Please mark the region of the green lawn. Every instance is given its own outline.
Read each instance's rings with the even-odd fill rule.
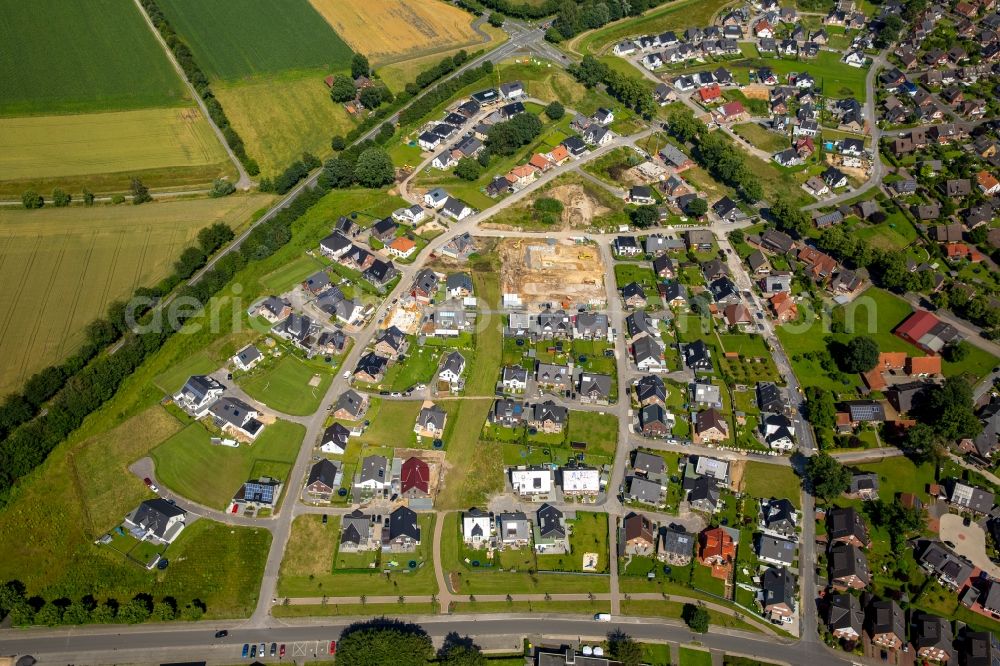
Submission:
[[[352,52],[317,11],[307,2],[300,0],[245,0],[239,3],[231,3],[224,0],[162,0],[159,4],[176,31],[189,45],[199,66],[212,78],[232,80],[255,75],[295,69],[322,68],[342,70],[347,68]]]
[[[645,263],[616,263],[614,267],[617,287],[620,289],[629,283],[636,282],[645,287],[655,287],[656,279],[651,267]]]
[[[737,124],[732,127],[735,133],[748,141],[756,147],[766,152],[773,153],[786,149],[790,146],[790,142],[787,136],[770,131],[758,124],[753,122],[749,123]]]
[[[205,351],[201,350],[176,364],[154,379],[155,384],[164,394],[173,395],[181,389],[191,375],[210,374],[219,368],[219,364],[212,359]]]
[[[336,554],[340,536],[339,519],[329,520],[327,526],[322,524],[319,516],[299,516],[294,523],[279,574],[278,590],[280,595],[293,597],[312,596],[340,596],[425,595],[437,592],[431,557],[435,514],[420,514],[421,543],[413,553],[404,553]],[[345,565],[374,561],[379,564],[372,570],[347,569]],[[417,564],[415,569],[408,566],[411,561]]]
[[[705,650],[698,649],[681,646],[679,650],[680,666],[712,666],[713,663],[711,653]]]
[[[276,294],[282,293],[301,283],[307,278],[319,271],[327,268],[328,264],[314,256],[305,254],[260,279],[260,283],[269,290]]]
[[[193,423],[152,450],[157,479],[171,490],[191,500],[216,509],[225,509],[242,483],[257,476],[268,475],[278,478],[286,478],[294,462],[305,433],[305,428],[299,424],[279,421],[266,427],[252,445],[242,444],[237,448],[211,445],[210,440],[211,434],[199,423]]]
[[[801,482],[790,467],[752,461],[745,462],[742,492],[748,496],[758,499],[777,498],[788,498],[796,508],[800,508]]]
[[[436,373],[439,364],[440,354],[438,350],[432,347],[417,347],[413,337],[407,357],[403,362],[397,362],[387,370],[382,384],[388,387],[393,391],[402,391],[420,383],[429,384]]]
[[[608,538],[609,534],[607,513],[578,512],[575,520],[567,520],[567,525],[571,531],[570,541],[571,553],[562,555],[552,554],[537,554],[535,558],[538,570],[571,571],[581,571],[584,553],[598,553],[597,573],[604,573],[608,571],[609,561]]]
[[[370,425],[358,441],[363,444],[398,446],[409,446],[415,443],[415,437],[413,430],[422,403],[417,401],[383,400],[372,397],[366,419],[370,421]]]
[[[586,450],[588,454],[606,456],[613,459],[617,443],[618,433],[618,418],[613,414],[603,414],[587,411],[572,411],[569,417],[568,436],[569,442],[583,442],[587,444]]]
[[[624,615],[651,617],[658,617],[679,620],[683,609],[683,603],[672,601],[643,601],[630,600],[621,602],[621,610]],[[756,626],[726,614],[709,609],[710,624],[717,626],[751,632],[760,632],[761,630]]]
[[[289,354],[287,354],[274,363],[263,368],[259,366],[241,379],[240,385],[250,396],[273,409],[286,414],[301,416],[313,414],[318,408],[333,379],[333,374],[317,364],[305,361]]]
[[[711,24],[713,16],[727,4],[724,0],[712,0],[705,2],[695,2],[691,0],[681,0],[647,12],[642,16],[620,20],[598,29],[584,33],[566,43],[566,49],[583,55],[600,53],[622,39],[648,33],[658,33],[668,30],[681,30],[691,25],[706,25]]]
[[[191,103],[184,87],[134,3],[117,0],[95,0],[85,3],[66,3],[59,0],[39,0],[29,3],[5,0],[0,5],[4,19],[0,24],[0,41],[9,55],[18,54],[18,58],[6,57],[0,64],[0,116],[26,115],[138,109],[159,106],[174,106]]]

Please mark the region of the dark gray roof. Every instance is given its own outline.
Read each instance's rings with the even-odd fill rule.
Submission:
[[[149,500],[143,501],[133,513],[132,522],[150,531],[158,537],[162,538],[166,536],[167,524],[169,520],[178,516],[183,516],[186,512],[161,497]]]
[[[666,396],[665,386],[662,379],[656,375],[645,375],[639,379],[636,385],[636,393],[637,399],[641,402],[651,398],[658,398],[660,401],[665,402]]]
[[[412,510],[407,507],[401,506],[391,513],[389,518],[388,533],[388,539],[391,541],[401,537],[409,537],[416,541],[420,541],[421,530],[419,526],[417,514]]]
[[[659,456],[639,450],[635,450],[633,458],[632,465],[635,470],[644,472],[648,475],[662,475],[666,468],[666,464],[663,458]]]
[[[539,534],[544,538],[564,538],[566,535],[566,531],[562,522],[563,514],[559,509],[545,502],[537,511],[536,515],[539,529]]]
[[[372,455],[364,458],[362,462],[362,466],[360,474],[360,482],[371,481],[376,481],[380,483],[384,483],[388,482],[387,475],[387,460],[384,456]]]
[[[327,459],[323,459],[312,465],[307,481],[307,486],[317,482],[321,483],[330,489],[334,489],[335,480],[337,475],[338,469],[337,465],[333,462]]]
[[[846,630],[851,629],[860,637],[864,623],[864,613],[857,597],[849,594],[835,594],[830,596],[830,603],[828,617],[828,624],[831,631]]]

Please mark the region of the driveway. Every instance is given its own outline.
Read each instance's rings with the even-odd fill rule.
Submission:
[[[954,549],[956,553],[966,558],[993,578],[1000,578],[1000,567],[991,562],[986,553],[986,535],[981,526],[974,522],[967,526],[963,526],[963,518],[956,514],[949,513],[940,517],[940,524],[939,535],[942,541],[949,541],[956,545]]]

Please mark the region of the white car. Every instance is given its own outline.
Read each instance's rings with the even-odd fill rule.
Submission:
[[[351,377],[351,373],[350,370],[345,370],[342,375],[342,376],[344,379],[348,379]]]
[[[427,388],[426,384],[418,384],[413,387],[413,390],[423,390]]]
[[[149,489],[153,492],[158,494],[159,493],[159,489],[155,484],[151,484],[150,486],[149,484]]]

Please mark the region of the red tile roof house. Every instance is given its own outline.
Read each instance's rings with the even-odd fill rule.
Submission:
[[[716,83],[699,90],[698,93],[700,99],[702,103],[712,103],[721,100],[722,96],[722,92],[720,86]]]
[[[938,354],[945,345],[959,338],[958,332],[951,326],[942,322],[930,312],[924,311],[916,311],[895,329],[895,335],[930,354]]]
[[[401,483],[400,490],[402,496],[411,499],[428,497],[430,493],[430,469],[428,463],[416,457],[411,457],[404,462],[401,468]]]
[[[745,109],[741,103],[737,101],[726,104],[719,108],[718,117],[721,122],[736,122],[745,118],[747,114]]]

